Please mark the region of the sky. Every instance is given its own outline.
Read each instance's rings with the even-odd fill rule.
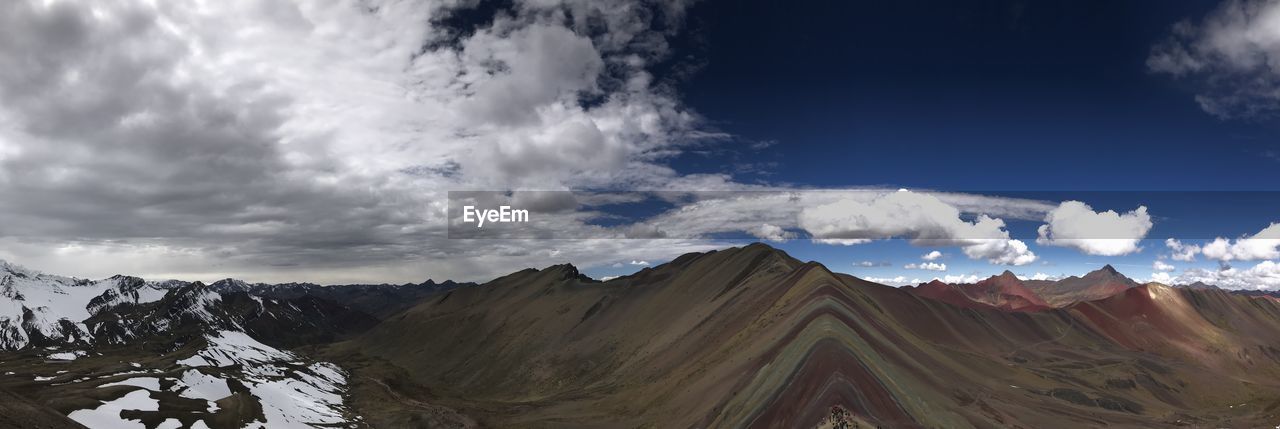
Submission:
[[[524,268],[571,262],[596,278],[623,275],[693,251],[707,251],[759,240],[832,269],[893,285],[940,279],[968,281],[1009,270],[1029,279],[1079,275],[1109,263],[1135,279],[1177,284],[1201,281],[1231,288],[1280,289],[1280,65],[1280,1],[1152,1],[812,2],[801,7],[765,1],[512,0],[207,2],[20,0],[0,4],[0,259],[52,273],[94,278],[123,273],[157,279],[403,283],[445,279],[482,281]],[[455,198],[533,208],[536,220],[506,238],[461,236],[452,225]]]

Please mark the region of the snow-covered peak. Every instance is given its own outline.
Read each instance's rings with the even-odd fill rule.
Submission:
[[[226,278],[209,284],[210,288],[221,293],[234,292],[249,292],[256,284],[249,283],[242,280],[231,278]]]
[[[38,274],[24,267],[14,264],[0,258],[0,275],[7,274],[12,274],[33,275]]]
[[[48,274],[16,264],[6,261],[0,259],[0,283],[3,283],[3,279],[8,278],[42,279],[47,280],[70,284],[75,284],[78,280],[73,278]],[[78,282],[84,282],[82,279]]]
[[[157,301],[164,296],[165,291],[149,286],[141,278],[121,276],[95,281],[45,274],[7,262],[0,262],[0,346],[0,350],[24,348],[33,341],[55,343],[83,343],[93,341],[84,321],[103,309],[126,303],[141,303]]]

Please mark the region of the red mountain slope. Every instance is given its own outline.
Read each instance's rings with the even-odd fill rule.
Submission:
[[[964,308],[992,308],[1008,311],[1018,311],[1023,312],[1048,310],[1051,306],[1029,289],[1011,271],[1006,271],[1000,275],[991,277],[974,284],[960,284],[952,285],[937,280],[912,288],[906,288],[916,295],[944,302]]]

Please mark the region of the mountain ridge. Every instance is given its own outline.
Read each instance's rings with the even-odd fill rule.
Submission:
[[[523,270],[476,287],[451,290],[439,299],[424,301],[354,339],[331,346],[333,354],[381,360],[407,372],[403,378],[432,391],[432,400],[493,426],[548,426],[776,427],[815,426],[837,406],[865,424],[896,427],[966,427],[1062,425],[1160,427],[1175,423],[1170,415],[1204,424],[1268,421],[1265,414],[1226,416],[1217,409],[1252,399],[1196,394],[1203,391],[1253,392],[1266,398],[1280,398],[1280,391],[1252,384],[1280,370],[1280,363],[1244,358],[1262,347],[1278,347],[1264,332],[1280,332],[1280,306],[1252,304],[1245,296],[1134,285],[1106,298],[1031,311],[1011,311],[987,304],[967,308],[832,271],[817,262],[802,262],[766,245],[755,245],[687,255],[608,282],[589,282],[558,269]],[[1112,268],[1089,278],[1105,285],[1125,283]],[[1160,335],[1148,335],[1144,320],[1162,321]],[[1188,338],[1229,338],[1202,348]],[[500,411],[516,404],[523,410],[518,416]]]

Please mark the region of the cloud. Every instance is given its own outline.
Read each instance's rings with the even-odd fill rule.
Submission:
[[[1263,261],[1247,269],[1241,269],[1232,267],[1215,270],[1207,270],[1199,268],[1188,269],[1176,276],[1164,276],[1168,273],[1157,273],[1153,275],[1153,279],[1160,277],[1162,283],[1173,284],[1187,284],[1198,282],[1230,289],[1244,289],[1275,290],[1280,289],[1280,264],[1273,261]]]
[[[903,267],[906,269],[914,269],[936,271],[947,271],[947,265],[942,263],[929,262],[919,263],[920,264],[914,263],[908,264]]]
[[[1176,261],[1182,261],[1186,262],[1195,261],[1195,255],[1201,252],[1201,246],[1190,244],[1185,244],[1173,238],[1170,238],[1165,241],[1166,246],[1171,250],[1170,258]]]
[[[1159,260],[1155,260],[1153,264],[1153,270],[1162,272],[1166,272],[1175,271],[1176,267]]]
[[[650,262],[642,260],[633,260],[629,262],[629,264],[635,266],[650,266],[651,264]]]
[[[1184,21],[1174,25],[1169,36],[1152,48],[1146,63],[1150,71],[1194,82],[1199,88],[1195,99],[1204,111],[1221,118],[1246,118],[1274,116],[1280,109],[1280,58],[1280,3],[1266,0],[1227,0],[1198,22]]]
[[[855,261],[852,265],[856,267],[862,267],[866,268],[875,267],[886,267],[892,265],[886,261]]]
[[[749,233],[758,238],[775,242],[788,240],[788,239],[793,238],[793,234],[785,230],[778,226],[770,224],[763,224],[758,227],[749,231]]]
[[[551,256],[534,241],[447,240],[443,189],[563,189],[573,187],[660,187],[677,184],[726,182],[726,177],[682,175],[665,164],[688,145],[726,137],[705,125],[651,69],[671,56],[668,37],[681,29],[686,2],[594,1],[516,1],[481,19],[449,19],[477,12],[474,2],[137,2],[51,2],[20,0],[6,4],[0,18],[0,174],[0,237],[8,254],[60,274],[99,275],[130,268],[132,273],[199,276],[232,272],[325,282],[360,275],[363,281],[407,281],[435,275],[474,280],[510,271],[510,264],[541,265],[574,257],[606,263],[592,252],[616,247],[589,239],[596,249]],[[650,258],[670,256],[674,240],[627,242],[627,255]],[[723,244],[680,240],[679,247],[707,249]],[[73,255],[106,261],[100,266],[71,259]],[[571,201],[531,201],[566,208]]]
[[[944,255],[939,251],[935,250],[921,256],[921,259],[927,261],[933,261],[939,259]]]
[[[1038,281],[1051,280],[1053,281],[1060,280],[1064,277],[1057,274],[1057,276],[1044,273],[1038,272],[1033,275],[1028,277],[1029,276],[1018,275],[1017,277],[1022,280],[1034,280]]]
[[[868,243],[874,240],[866,239],[812,239],[812,243],[832,245],[849,246]]]
[[[982,280],[982,278],[974,274],[970,274],[968,275],[947,275],[940,278],[935,277],[934,280],[939,280],[946,283],[957,284],[971,284],[976,283]]]
[[[1022,241],[1010,239],[1002,220],[979,214],[973,222],[962,220],[959,210],[933,195],[901,190],[873,196],[868,199],[842,199],[826,204],[805,207],[798,215],[798,225],[816,239],[863,240],[895,238],[911,239],[913,244],[927,246],[959,246],[971,259],[984,259],[996,264],[1021,265],[1032,262],[1037,258]]]
[[[904,276],[897,276],[892,278],[876,277],[864,277],[863,279],[871,282],[895,286],[901,286],[911,284],[919,283],[918,279],[912,280],[908,280],[908,278]]]
[[[1154,272],[1151,276],[1148,281],[1168,285],[1172,284],[1176,284],[1177,276],[1172,274],[1168,272]]]
[[[1220,237],[1204,245],[1201,251],[1206,258],[1219,261],[1275,259],[1280,257],[1280,223],[1273,223],[1253,236],[1232,240]]]
[[[1047,214],[1044,220],[1046,224],[1038,228],[1039,237],[1036,242],[1040,244],[1075,248],[1086,254],[1108,256],[1118,256],[1141,251],[1139,244],[1152,227],[1152,222],[1145,206],[1141,206],[1130,212],[1122,214],[1114,211],[1095,212],[1089,205],[1078,201],[1066,201]]]

